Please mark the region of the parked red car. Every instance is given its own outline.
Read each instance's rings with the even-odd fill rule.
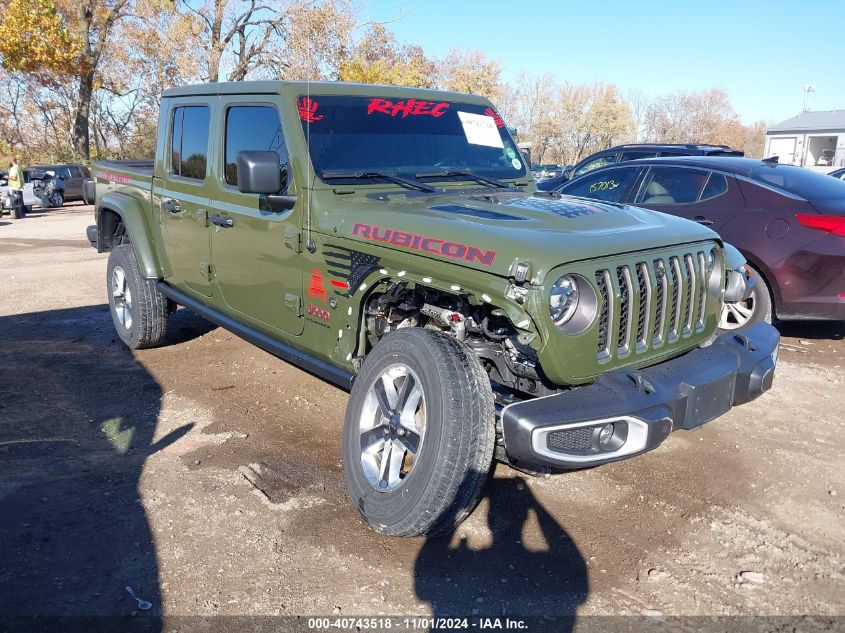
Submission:
[[[726,306],[721,323],[723,329],[735,329],[760,321],[810,319],[845,320],[845,181],[791,165],[779,165],[776,161],[729,157],[692,156],[638,160],[597,169],[558,188],[559,193],[631,204],[687,218],[711,227],[743,253],[752,268],[756,283],[755,291],[747,301]]]

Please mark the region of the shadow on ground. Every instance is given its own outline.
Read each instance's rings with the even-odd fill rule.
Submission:
[[[845,339],[845,321],[790,321],[786,322],[779,322],[775,324],[782,336],[804,339],[816,340],[820,339],[841,340]]]
[[[152,439],[163,395],[160,386],[115,335],[106,305],[100,305],[4,317],[0,318],[0,552],[0,616],[8,625],[13,616],[154,616],[142,619],[155,630],[161,606],[155,546],[139,496],[139,481],[145,460],[189,431],[189,424],[158,440]],[[126,587],[151,605],[149,609],[141,609]]]
[[[488,546],[471,547],[465,538],[466,528],[460,526],[446,536],[427,539],[420,551],[415,566],[415,587],[418,598],[428,603],[436,617],[551,617],[555,619],[554,630],[562,632],[571,631],[577,606],[586,600],[589,588],[586,562],[568,533],[542,505],[521,477],[490,479],[481,504],[488,506],[487,521],[492,540]]]

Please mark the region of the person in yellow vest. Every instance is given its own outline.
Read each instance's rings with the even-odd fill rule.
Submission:
[[[12,198],[12,203],[15,209],[14,215],[15,219],[24,217],[24,208],[23,185],[24,185],[23,172],[19,165],[16,158],[12,158],[9,166],[8,183],[8,188]]]

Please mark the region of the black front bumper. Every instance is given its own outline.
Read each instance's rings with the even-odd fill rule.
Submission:
[[[558,394],[508,405],[500,412],[507,455],[518,464],[557,468],[579,468],[629,458],[655,448],[674,430],[696,428],[722,415],[732,407],[755,399],[771,387],[777,358],[779,334],[770,324],[759,323],[742,334],[727,334],[717,337],[712,345],[694,350],[680,357],[642,370],[630,369],[617,370],[601,376],[595,383]],[[600,436],[601,428],[610,429],[604,436]]]

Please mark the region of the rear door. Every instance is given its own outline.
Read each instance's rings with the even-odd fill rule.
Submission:
[[[628,196],[628,192],[635,183],[642,168],[637,166],[620,167],[603,169],[569,182],[560,189],[560,193],[570,195],[595,199],[612,202],[623,202]]]
[[[66,167],[68,174],[65,181],[65,199],[78,199],[82,197],[83,174],[80,167],[76,165],[73,165]]]
[[[303,331],[302,304],[301,237],[302,201],[289,210],[272,210],[261,195],[239,192],[236,159],[238,152],[250,150],[274,151],[278,154],[280,170],[288,165],[288,152],[276,96],[247,96],[225,95],[220,97],[219,127],[215,134],[220,153],[215,162],[215,192],[211,203],[212,225],[211,238],[215,279],[221,294],[222,308],[239,319],[265,330],[269,328],[297,336]]]
[[[208,198],[207,191],[210,124],[214,117],[215,97],[192,97],[173,100],[168,123],[166,167],[164,177],[154,191],[156,199],[160,200],[158,209],[167,267],[165,274],[168,282],[177,288],[205,296],[212,295],[210,240],[208,226]]]
[[[690,219],[718,231],[745,207],[745,201],[735,179],[731,176],[705,169],[670,166],[652,166],[645,175],[633,200],[634,205]]]

